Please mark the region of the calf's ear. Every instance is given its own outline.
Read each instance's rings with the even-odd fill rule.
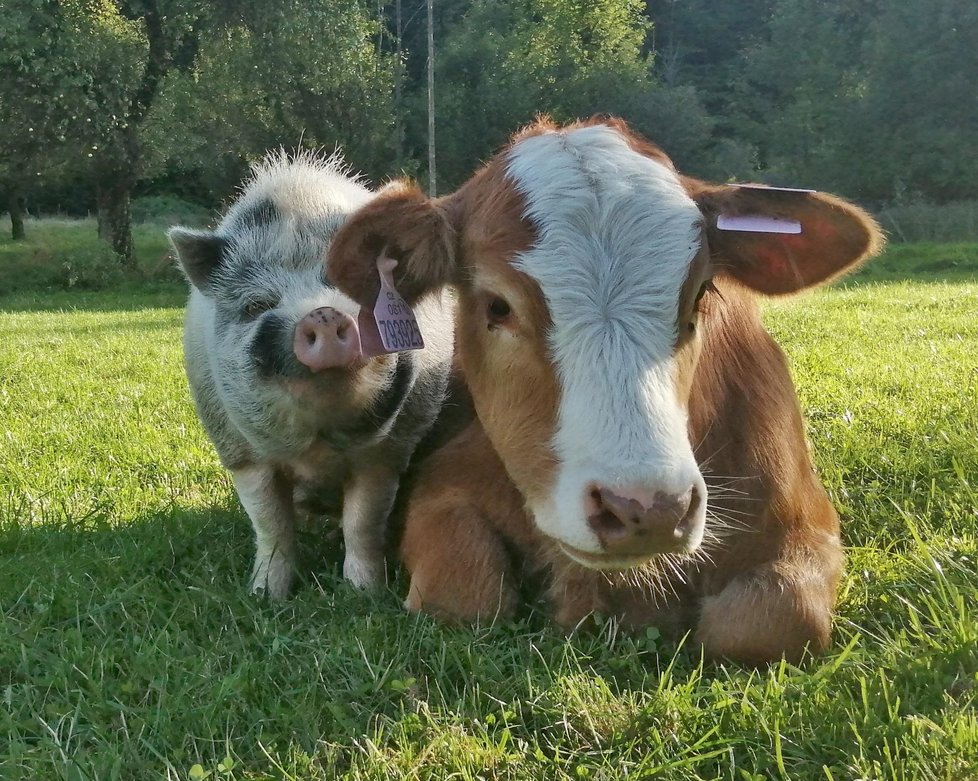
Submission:
[[[209,295],[213,274],[221,263],[226,240],[212,232],[189,229],[181,227],[173,227],[168,231],[167,235],[177,257],[179,263],[190,282],[204,293]]]
[[[427,197],[414,185],[404,182],[395,182],[382,189],[376,198],[352,214],[331,240],[326,260],[326,273],[330,282],[361,305],[367,307],[373,306],[379,291],[378,259],[383,253],[399,262],[393,272],[394,283],[402,297],[411,305],[427,293],[452,282],[455,276],[455,233],[446,210],[439,201]]]
[[[832,195],[814,192],[750,186],[712,185],[688,180],[687,185],[705,217],[708,240],[714,265],[753,290],[768,295],[790,294],[831,280],[858,267],[861,263],[880,252],[884,244],[883,233],[871,216],[858,207]],[[798,232],[758,232],[742,228],[752,224],[767,230],[793,230]],[[721,225],[742,226],[739,230],[718,228],[718,219]],[[761,218],[755,221],[740,218]]]

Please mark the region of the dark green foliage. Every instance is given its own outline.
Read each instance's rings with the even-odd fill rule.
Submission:
[[[642,50],[648,24],[635,0],[597,0],[585,4],[542,0],[501,3],[492,0],[476,0],[470,4],[441,46],[436,72],[439,167],[447,189],[459,185],[481,161],[503,144],[516,128],[533,120],[535,114],[548,114],[558,121],[566,121],[600,112],[626,115],[635,114],[652,87],[648,61]]]
[[[978,6],[967,0],[937,0],[929,5],[895,0],[747,0],[735,3],[681,0],[437,0],[434,6],[436,141],[440,191],[449,191],[539,112],[563,121],[599,113],[619,114],[669,153],[684,172],[716,180],[757,180],[836,191],[873,207],[913,208],[915,222],[929,212],[931,223],[913,231],[892,222],[894,239],[976,237],[928,206],[978,199],[978,89]],[[397,174],[427,178],[426,0],[201,3],[194,0],[11,1],[4,6],[0,35],[0,193],[4,205],[24,196],[28,214],[56,210],[84,217],[100,204],[106,230],[114,213],[124,222],[129,194],[176,195],[214,213],[227,201],[251,163],[271,147],[341,147],[350,165],[376,184]]]
[[[966,0],[942,0],[927,4],[890,0],[756,0],[742,3],[713,3],[706,0],[650,0],[648,6],[656,22],[656,73],[669,82],[694,86],[716,122],[713,149],[701,149],[700,171],[721,173],[740,166],[723,163],[730,142],[743,145],[759,179],[837,191],[875,205],[921,200],[941,203],[978,196],[978,93],[973,84],[978,67],[978,6]]]

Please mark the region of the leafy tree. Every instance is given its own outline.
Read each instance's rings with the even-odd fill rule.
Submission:
[[[744,51],[744,81],[735,91],[740,97],[737,127],[758,145],[766,177],[777,182],[837,190],[849,162],[842,153],[850,136],[853,112],[865,88],[860,49],[874,4],[865,0],[780,0],[767,26],[767,40]]]
[[[99,53],[91,87],[92,98],[98,109],[95,119],[97,142],[91,170],[96,183],[100,233],[127,265],[133,263],[130,200],[132,190],[143,172],[148,156],[143,130],[167,73],[178,70],[189,71],[194,67],[202,39],[226,24],[235,14],[234,4],[202,3],[193,0],[99,0],[89,3],[92,39]]]
[[[542,111],[561,121],[603,112],[619,114],[665,149],[683,170],[715,179],[755,177],[837,190],[878,203],[920,197],[937,201],[978,196],[978,94],[971,81],[978,68],[978,6],[965,0],[938,0],[925,6],[898,0],[748,0],[738,3],[674,0],[437,0],[434,13],[439,184],[456,186],[516,129]],[[211,205],[229,192],[253,159],[272,146],[341,146],[352,165],[375,179],[401,171],[424,174],[427,143],[425,0],[273,0],[60,0],[6,0],[0,30],[0,208],[9,204],[15,234],[23,231],[18,215],[24,192],[57,192],[83,176],[97,192],[101,230],[122,258],[131,258],[127,207],[134,188],[186,194]]]
[[[854,133],[840,145],[842,153],[849,150],[847,171],[864,196],[879,201],[922,198],[939,202],[978,197],[978,43],[978,4],[965,0],[935,0],[926,4],[880,0],[878,11],[869,21],[864,54],[865,86],[854,112]]]
[[[391,102],[394,60],[378,51],[375,41],[382,27],[354,0],[328,3],[284,2],[249,6],[236,24],[221,35],[202,40],[194,69],[169,73],[144,130],[145,147],[152,154],[145,174],[165,177],[165,183],[182,182],[194,198],[213,204],[229,193],[247,169],[247,162],[278,146],[340,147],[351,166],[376,178],[389,173],[395,153],[394,118]]]
[[[705,108],[698,90],[693,85],[680,85],[674,86],[659,84],[648,90],[637,94],[626,112],[626,117],[634,127],[650,139],[659,144],[683,172],[704,176],[716,176],[709,150],[716,121]]]
[[[654,21],[653,42],[656,75],[667,86],[694,86],[705,109],[716,118],[720,130],[725,133],[735,130],[726,120],[737,113],[735,104],[740,100],[734,89],[743,76],[743,52],[755,43],[766,39],[769,23],[776,0],[743,0],[719,3],[714,0],[647,0],[646,7],[649,17]]]
[[[517,0],[505,3],[475,0],[443,31],[436,59],[436,107],[440,129],[437,145],[441,175],[451,186],[460,182],[517,127],[533,119],[535,113],[548,113],[560,121],[602,112],[628,114],[640,95],[651,89],[648,58],[642,49],[649,26],[641,3],[634,0]],[[418,155],[424,138],[420,90],[415,86],[409,97],[407,131],[409,148]]]
[[[668,86],[692,87],[713,124],[711,148],[705,168],[721,175],[758,176],[777,183],[798,184],[834,190],[877,203],[917,197],[938,201],[978,196],[978,127],[978,94],[972,82],[978,66],[978,6],[965,0],[942,0],[924,5],[895,0],[747,0],[741,3],[712,3],[707,0],[649,0],[648,7],[656,22],[654,47],[657,76]]]
[[[261,18],[252,23],[247,45],[253,59],[246,72],[240,72],[242,89],[262,96],[265,146],[301,142],[308,146],[341,146],[348,160],[358,168],[378,177],[389,172],[395,152],[393,103],[394,61],[379,51],[378,41],[382,27],[360,0],[331,0],[327,2],[287,1],[263,11]]]
[[[9,211],[13,239],[24,238],[23,205],[26,192],[38,177],[61,173],[88,133],[85,121],[92,108],[86,96],[89,80],[89,58],[92,53],[86,36],[79,31],[84,12],[78,3],[44,0],[10,0],[4,7],[0,35],[0,123],[3,129],[0,139],[0,208],[6,206]]]

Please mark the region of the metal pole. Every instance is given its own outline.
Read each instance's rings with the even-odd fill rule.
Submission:
[[[433,197],[436,193],[435,136],[434,89],[434,49],[433,26],[433,0],[427,0],[427,5],[428,79],[428,147],[429,195]]]
[[[402,168],[404,156],[404,137],[403,114],[402,85],[404,78],[402,43],[402,25],[401,0],[396,0],[395,7],[396,49],[395,82],[395,110],[396,114],[395,125],[396,169]]]

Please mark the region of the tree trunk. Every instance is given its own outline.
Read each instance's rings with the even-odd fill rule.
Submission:
[[[109,244],[125,266],[134,267],[134,258],[131,225],[130,189],[123,183],[98,185],[97,198],[99,235]]]
[[[23,197],[18,190],[14,189],[9,193],[8,200],[8,206],[11,224],[11,234],[14,241],[26,239],[24,224],[24,201]]]

